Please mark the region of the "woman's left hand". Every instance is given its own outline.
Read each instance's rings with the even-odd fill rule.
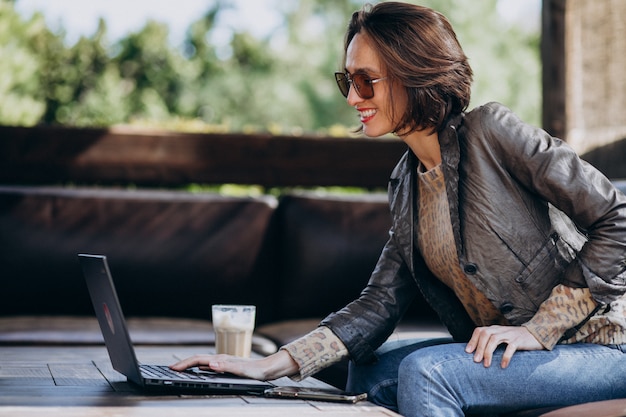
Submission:
[[[530,333],[526,327],[518,326],[504,326],[494,325],[486,327],[479,327],[475,329],[472,336],[465,349],[466,353],[473,353],[475,363],[483,362],[485,367],[489,367],[492,361],[493,353],[499,345],[503,344],[507,345],[501,361],[501,368],[507,368],[513,355],[518,350],[543,350],[544,348],[534,336]]]

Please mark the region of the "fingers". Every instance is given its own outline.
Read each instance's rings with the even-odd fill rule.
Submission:
[[[485,367],[490,367],[493,352],[497,347],[497,338],[493,337],[496,329],[492,327],[479,327],[474,330],[472,338],[473,342],[472,349],[474,356],[474,362],[478,363],[483,362]]]
[[[506,348],[501,361],[501,368],[505,369],[506,368],[507,368],[514,354],[517,350],[517,348],[514,344],[510,343],[509,343]]]
[[[465,349],[467,353],[473,353],[474,362],[478,363],[482,362],[485,367],[490,367],[493,359],[493,354],[500,345],[505,344],[507,345],[500,364],[502,368],[507,368],[514,354],[519,349],[515,342],[517,335],[520,331],[520,327],[506,326],[489,326],[487,327],[479,327],[475,329],[472,336]]]
[[[480,337],[478,332],[476,331],[480,328],[476,328],[478,329],[475,329],[470,340],[467,344],[465,349],[466,353],[474,353],[474,352],[476,348]]]
[[[211,355],[196,355],[191,357],[187,358],[169,366],[172,370],[181,371],[197,366],[210,367]]]
[[[217,372],[232,372],[232,367],[229,367],[228,364],[239,360],[225,355],[196,355],[178,362],[169,366],[172,370],[181,371],[194,367],[198,367],[203,370],[211,370]]]

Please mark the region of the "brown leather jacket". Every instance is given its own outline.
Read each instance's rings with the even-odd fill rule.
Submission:
[[[626,197],[600,172],[580,159],[570,147],[542,130],[523,123],[508,109],[498,103],[491,103],[453,118],[439,136],[451,218],[460,265],[470,280],[485,294],[514,326],[529,321],[557,283],[578,287],[588,286],[597,302],[607,303],[626,292]],[[390,235],[368,284],[359,298],[322,321],[344,342],[353,361],[363,363],[375,359],[374,351],[391,333],[413,299],[418,288],[457,341],[467,341],[475,327],[455,295],[428,270],[416,246],[416,159],[409,150],[394,169],[389,184],[389,198],[392,220]]]

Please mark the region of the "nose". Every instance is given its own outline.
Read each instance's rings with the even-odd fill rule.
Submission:
[[[356,90],[352,84],[350,84],[349,87],[348,94],[346,98],[348,103],[350,106],[354,106],[359,103],[363,101],[363,99],[357,94]]]

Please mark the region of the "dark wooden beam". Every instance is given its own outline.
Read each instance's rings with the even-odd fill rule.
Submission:
[[[266,187],[299,186],[350,186],[370,188],[386,187],[389,175],[406,147],[399,139],[296,137],[262,135],[181,133],[125,129],[92,129],[52,127],[0,127],[0,183],[43,184],[67,183],[86,184],[155,186],[168,187],[186,185],[191,183],[212,184],[236,183],[261,185]]]
[[[567,0],[543,0],[542,11],[541,57],[542,63],[542,93],[543,97],[542,112],[542,127],[552,135],[565,139],[566,131],[566,82],[565,73],[566,69],[565,52],[565,12]]]

